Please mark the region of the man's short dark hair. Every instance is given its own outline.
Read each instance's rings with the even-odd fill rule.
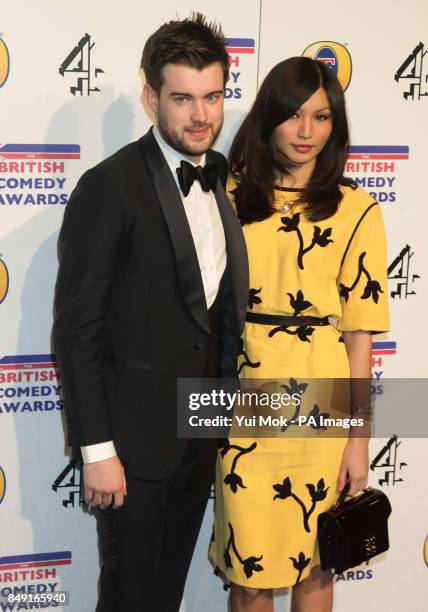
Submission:
[[[214,22],[208,22],[204,15],[200,13],[192,13],[190,17],[183,20],[173,21],[164,24],[153,34],[149,37],[144,47],[141,63],[141,67],[145,71],[146,82],[159,94],[163,83],[162,70],[166,64],[178,64],[201,70],[216,62],[220,62],[223,69],[225,86],[228,77],[229,69],[229,57],[226,50],[226,42],[220,25]]]

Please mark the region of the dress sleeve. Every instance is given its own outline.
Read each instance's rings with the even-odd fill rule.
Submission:
[[[389,330],[386,242],[384,226],[381,209],[377,203],[373,202],[363,213],[357,223],[348,242],[343,258],[338,282],[342,311],[342,315],[337,326],[340,331],[353,331],[362,330],[374,333],[381,333]]]

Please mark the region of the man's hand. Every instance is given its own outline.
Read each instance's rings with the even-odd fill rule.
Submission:
[[[350,483],[349,495],[352,496],[367,486],[368,478],[368,438],[350,438],[347,443],[344,450],[342,461],[339,473],[338,484],[338,488],[341,492],[348,479]]]
[[[125,476],[123,467],[118,457],[114,457],[93,463],[84,464],[83,468],[84,480],[84,491],[86,503],[104,509],[108,507],[113,503],[113,508],[116,509],[123,505],[124,501],[124,497],[127,493]]]

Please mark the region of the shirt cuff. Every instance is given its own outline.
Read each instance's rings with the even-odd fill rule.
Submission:
[[[83,460],[85,464],[92,463],[108,459],[113,457],[117,455],[113,441],[108,441],[106,442],[80,447],[81,449]]]

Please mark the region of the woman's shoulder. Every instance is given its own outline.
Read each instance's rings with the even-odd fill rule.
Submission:
[[[340,188],[343,195],[340,205],[341,211],[357,216],[357,217],[364,213],[373,206],[379,206],[374,196],[353,182],[352,184],[346,185],[342,185]]]

